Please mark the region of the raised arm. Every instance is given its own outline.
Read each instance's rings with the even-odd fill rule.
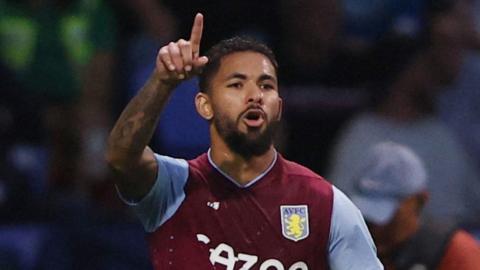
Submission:
[[[106,160],[115,175],[115,181],[122,194],[129,199],[138,200],[145,196],[154,183],[157,171],[157,165],[152,150],[147,146],[155,129],[158,118],[172,91],[181,81],[189,78],[198,72],[209,61],[205,56],[199,57],[200,44],[203,28],[203,18],[202,14],[196,14],[189,41],[181,39],[176,42],[171,42],[159,50],[156,61],[156,68],[140,91],[129,103],[123,111],[110,134],[105,155]]]

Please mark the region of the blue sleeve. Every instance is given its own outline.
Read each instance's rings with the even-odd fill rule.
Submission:
[[[345,194],[335,187],[333,187],[333,193],[334,197],[328,250],[329,254],[329,263],[332,270],[377,270],[384,269],[376,254],[376,248],[362,216],[357,207],[347,198]]]
[[[145,197],[138,202],[133,202],[126,200],[119,194],[121,199],[132,208],[142,223],[147,232],[153,232],[175,214],[178,209],[185,198],[184,187],[188,177],[188,162],[182,159],[175,159],[170,157],[154,154],[158,165],[157,177],[154,184]]]

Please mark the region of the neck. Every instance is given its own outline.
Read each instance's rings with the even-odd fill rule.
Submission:
[[[212,161],[225,173],[242,186],[246,185],[267,170],[275,158],[276,151],[272,145],[267,152],[259,156],[252,156],[247,159],[244,157],[232,151],[223,140],[212,140],[211,151],[210,153]]]

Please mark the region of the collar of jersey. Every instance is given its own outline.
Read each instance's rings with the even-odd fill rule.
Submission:
[[[241,188],[247,188],[251,186],[257,182],[264,177],[267,173],[271,171],[277,160],[278,154],[276,150],[274,148],[274,158],[272,162],[266,170],[245,185],[240,184],[230,176],[219,168],[213,161],[211,157],[211,148],[209,148],[207,153],[209,162],[217,171],[234,184],[238,187]]]

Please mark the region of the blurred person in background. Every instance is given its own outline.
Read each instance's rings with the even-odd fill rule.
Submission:
[[[392,26],[392,31],[385,34],[379,42],[372,55],[377,67],[377,71],[373,73],[377,85],[373,97],[372,110],[355,116],[347,126],[343,129],[335,147],[328,178],[348,195],[353,191],[353,173],[362,166],[367,149],[378,142],[388,140],[404,144],[415,150],[424,162],[430,177],[429,185],[430,199],[425,208],[424,214],[443,220],[458,220],[463,227],[480,226],[480,180],[478,170],[471,158],[451,131],[437,117],[435,99],[439,92],[457,77],[465,50],[472,47],[471,36],[472,32],[469,25],[471,14],[471,2],[467,0],[432,0],[418,4],[420,19],[400,23]],[[421,25],[416,24],[423,21]]]
[[[471,26],[466,29],[476,30],[476,34],[472,34],[473,42],[472,49],[468,50],[465,58],[461,67],[460,74],[453,84],[446,91],[442,92],[438,98],[438,105],[440,117],[455,133],[464,145],[468,152],[472,154],[476,162],[476,166],[480,168],[480,77],[480,1],[476,0],[474,8],[471,12],[476,15],[466,18],[475,20],[469,23]]]
[[[102,152],[107,132],[106,128],[111,120],[110,102],[113,59],[113,51],[115,44],[115,24],[113,15],[106,4],[100,0],[26,0],[22,1],[0,0],[0,60],[21,87],[17,91],[24,91],[33,97],[36,104],[41,104],[39,110],[41,125],[47,134],[38,146],[47,154],[42,156],[31,150],[25,154],[32,156],[36,163],[48,168],[47,177],[49,182],[44,190],[82,194],[81,196],[88,196],[91,188],[106,177],[105,163],[98,159],[98,151]],[[18,150],[22,155],[27,148],[23,147]],[[41,174],[40,170],[33,173]]]
[[[110,244],[119,237],[113,232],[124,232],[128,225],[107,227],[102,207],[93,207],[88,203],[93,196],[95,187],[106,179],[105,163],[98,152],[103,150],[111,115],[110,100],[114,57],[113,52],[116,45],[116,23],[108,5],[102,0],[29,0],[20,1],[0,0],[0,46],[1,82],[0,101],[1,149],[0,184],[0,212],[2,219],[0,226],[0,248],[10,250],[12,261],[17,261],[22,269],[73,269],[74,264],[80,269],[111,269],[118,265],[139,264],[132,252],[118,252],[123,246]],[[111,268],[106,268],[110,259],[118,264],[111,263]],[[2,264],[0,268],[8,267]]]
[[[428,200],[429,195],[427,182],[431,179],[419,157],[410,149],[402,145],[391,142],[382,142],[375,145],[368,150],[365,158],[367,162],[355,171],[353,179],[354,188],[350,198],[359,207],[368,225],[378,249],[379,257],[387,270],[415,270],[419,269],[458,270],[473,270],[480,269],[480,246],[470,234],[456,226],[453,219],[450,223],[445,224],[435,219],[421,220],[420,214]]]

